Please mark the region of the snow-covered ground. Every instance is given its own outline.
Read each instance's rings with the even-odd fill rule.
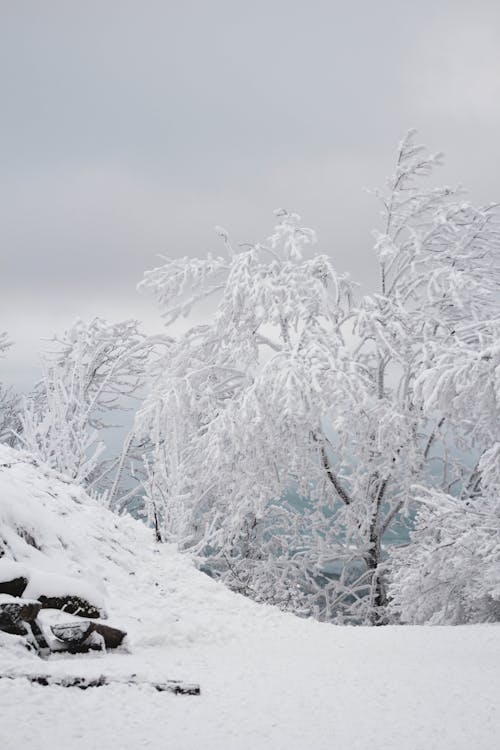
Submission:
[[[124,678],[134,673],[146,680],[180,679],[201,684],[201,697],[160,694],[150,687],[116,684],[84,691],[56,686],[41,687],[22,680],[0,680],[0,749],[7,750],[59,749],[72,750],[136,750],[143,748],[174,750],[333,750],[496,750],[500,745],[500,628],[496,626],[351,628],[330,626],[296,618],[235,595],[199,572],[171,547],[155,545],[150,531],[131,519],[117,519],[53,474],[30,465],[24,456],[0,447],[0,538],[21,564],[46,576],[78,577],[103,597],[110,622],[128,631],[128,650],[105,654],[54,656],[46,661],[11,647],[8,636],[0,640],[0,673],[43,673]],[[28,531],[39,550],[18,534],[21,527]]]

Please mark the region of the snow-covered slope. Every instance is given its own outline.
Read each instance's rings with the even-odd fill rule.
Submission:
[[[52,472],[34,466],[29,456],[0,447],[0,542],[10,559],[46,575],[78,578],[100,595],[112,623],[128,631],[128,649],[106,654],[53,656],[45,663],[33,655],[0,646],[0,673],[35,671],[63,675],[106,675],[122,678],[132,674],[149,680],[182,679],[201,683],[201,697],[174,696],[145,687],[116,684],[86,691],[33,685],[24,680],[0,680],[0,746],[3,750],[55,748],[123,750],[143,748],[182,750],[289,750],[345,748],[351,750],[447,750],[496,750],[500,731],[499,696],[500,627],[488,626],[428,628],[340,628],[295,618],[237,596],[202,574],[171,547],[156,544],[147,528],[132,519],[118,519]]]

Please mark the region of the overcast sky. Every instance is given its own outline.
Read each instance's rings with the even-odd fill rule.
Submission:
[[[500,1],[422,0],[303,1],[127,0],[0,0],[0,255],[0,325],[17,344],[2,364],[3,378],[25,388],[33,381],[40,339],[66,329],[76,317],[140,318],[151,332],[160,325],[153,300],[134,291],[144,270],[158,264],[157,254],[194,254],[219,249],[214,224],[226,226],[235,242],[264,240],[273,225],[272,210],[280,205],[296,211],[318,232],[321,251],[330,254],[339,270],[348,270],[368,288],[376,283],[370,230],[377,226],[378,206],[362,188],[381,185],[392,169],[397,142],[409,127],[417,127],[421,141],[447,154],[442,182],[465,184],[476,202],[500,200]]]

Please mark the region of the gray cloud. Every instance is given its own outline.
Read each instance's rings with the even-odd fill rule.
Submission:
[[[424,142],[448,153],[442,181],[465,183],[479,202],[499,198],[497,130],[500,124],[500,49],[495,35],[500,23],[500,8],[496,2],[369,2],[218,2],[67,2],[18,0],[2,7],[0,30],[1,151],[0,220],[2,327],[19,343],[7,366],[9,379],[18,380],[22,369],[33,365],[39,337],[69,325],[74,316],[143,317],[150,328],[157,325],[153,301],[139,297],[134,288],[144,269],[157,264],[157,253],[193,254],[218,247],[212,226],[222,223],[236,240],[260,240],[272,227],[272,209],[281,204],[300,212],[306,223],[317,228],[322,250],[330,253],[337,265],[370,286],[376,283],[370,232],[377,222],[377,205],[361,188],[380,184],[391,169],[396,143],[408,127],[417,127]]]

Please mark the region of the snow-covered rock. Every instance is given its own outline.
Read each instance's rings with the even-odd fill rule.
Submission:
[[[86,581],[75,577],[63,576],[51,573],[37,571],[29,573],[29,581],[23,595],[40,601],[43,607],[62,609],[68,613],[80,615],[84,617],[106,617],[104,598],[103,594],[96,587],[91,585]]]
[[[25,635],[29,632],[25,623],[31,623],[36,619],[41,607],[40,602],[16,597],[4,594],[0,594],[0,630],[15,635]]]
[[[26,588],[28,583],[28,574],[27,567],[8,559],[5,556],[0,558],[0,594],[7,594],[18,597],[22,595]]]
[[[7,582],[13,579],[20,578],[28,578],[28,568],[27,566],[9,559],[5,556],[0,558],[0,583]]]

